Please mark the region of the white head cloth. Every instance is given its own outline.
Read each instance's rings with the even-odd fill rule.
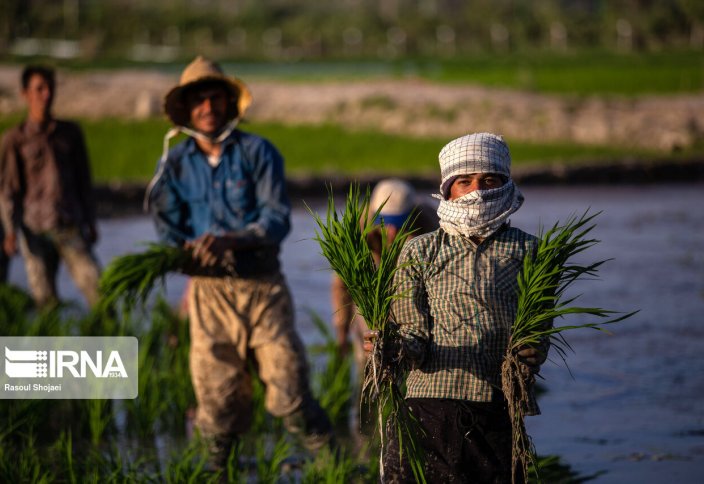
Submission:
[[[477,133],[464,136],[448,143],[441,151],[439,156],[442,178],[439,194],[434,197],[441,199],[438,211],[441,227],[447,234],[486,238],[503,225],[513,213],[519,209],[525,199],[510,178],[510,155],[508,147],[501,136],[488,133]],[[476,173],[493,173],[502,175],[508,179],[504,185],[498,188],[486,190],[477,190],[454,200],[447,200],[452,184],[458,176]]]

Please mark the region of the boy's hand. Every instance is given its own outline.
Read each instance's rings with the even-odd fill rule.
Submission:
[[[522,347],[516,354],[520,362],[521,362],[527,366],[532,374],[536,374],[540,372],[540,367],[545,361],[547,357],[545,353],[533,347]]]
[[[375,330],[366,330],[363,336],[363,348],[367,357],[373,351],[374,345],[379,336],[379,332]]]

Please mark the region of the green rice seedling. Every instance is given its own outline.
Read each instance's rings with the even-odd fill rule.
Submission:
[[[70,302],[57,302],[43,306],[37,306],[27,292],[15,286],[6,284],[0,284],[0,327],[2,327],[4,336],[67,336],[75,333],[75,317],[77,306]]]
[[[131,334],[139,336],[138,370],[140,375],[138,388],[139,396],[135,399],[124,402],[128,417],[128,431],[142,438],[152,439],[158,426],[160,432],[165,431],[181,436],[185,433],[185,419],[187,410],[195,405],[195,401],[188,366],[189,339],[187,322],[180,319],[162,298],[158,298],[148,320],[148,326],[134,327]]]
[[[110,311],[114,310],[121,304],[124,311],[128,312],[136,306],[144,305],[154,287],[159,281],[163,282],[167,273],[183,269],[191,259],[189,252],[181,248],[157,243],[148,243],[145,252],[124,255],[113,259],[106,268],[100,279],[101,308]]]
[[[81,452],[81,473],[80,482],[88,484],[124,484],[132,482],[158,482],[153,472],[148,472],[145,468],[149,460],[143,455],[132,459],[126,458],[120,448],[114,445],[100,449],[96,447],[88,448]]]
[[[151,313],[151,323],[150,332],[157,332],[152,341],[160,343],[151,350],[154,355],[156,368],[161,378],[161,385],[158,398],[165,402],[164,408],[158,418],[164,429],[168,429],[170,433],[182,436],[185,432],[184,420],[187,412],[196,406],[195,397],[191,380],[189,362],[190,337],[188,321],[180,317],[168,304],[164,299],[158,298]]]
[[[7,442],[20,446],[26,435],[34,435],[39,445],[43,446],[54,442],[65,429],[70,428],[75,431],[80,432],[87,429],[87,422],[85,413],[81,409],[79,400],[30,399],[22,400],[0,400],[0,420],[3,430],[2,438]]]
[[[59,336],[67,334],[70,329],[62,316],[62,310],[66,307],[60,304],[39,308],[34,303],[29,295],[24,291],[11,285],[0,284],[0,323],[4,336]]]
[[[112,310],[107,310],[99,304],[78,320],[78,325],[79,331],[82,336],[133,336],[138,334],[140,330],[138,327],[140,321],[129,313],[118,314]]]
[[[225,482],[232,483],[246,482],[246,478],[242,471],[239,458],[242,455],[243,443],[239,438],[231,450],[224,468],[221,474],[221,480],[224,478]]]
[[[360,474],[359,466],[342,448],[332,452],[329,448],[323,448],[318,453],[313,460],[307,461],[303,466],[300,482],[304,484],[333,484],[344,483],[363,482],[363,478]]]
[[[62,306],[57,305],[46,308],[40,308],[37,312],[34,318],[33,317],[22,333],[17,336],[67,336],[72,334],[72,329],[70,326],[71,321],[62,316]]]
[[[37,445],[35,435],[31,433],[22,436],[20,442],[12,442],[7,437],[8,433],[6,430],[0,437],[0,472],[3,482],[18,482],[46,483],[51,482],[51,472],[47,469],[45,464],[40,455]]]
[[[183,452],[174,453],[160,477],[159,482],[172,483],[215,483],[220,482],[220,472],[208,469],[207,462],[207,456],[200,442],[194,441],[186,447]]]
[[[70,431],[66,432],[63,432],[55,444],[60,457],[59,461],[61,468],[60,470],[63,475],[61,477],[63,481],[75,484],[79,481],[78,477],[79,477],[74,459],[74,452],[72,435]]]
[[[381,212],[382,206],[369,218],[369,203],[370,193],[369,188],[360,204],[360,193],[358,184],[351,184],[344,210],[340,217],[336,211],[332,192],[328,198],[327,217],[325,221],[311,211],[318,226],[315,239],[320,245],[322,254],[345,284],[360,313],[371,329],[382,331],[386,325],[392,300],[397,296],[392,282],[396,269],[396,260],[409,234],[409,220],[405,223],[392,243],[386,244],[386,231],[382,229],[382,251],[378,269],[375,264],[371,250],[367,243],[367,236],[376,228],[369,220],[373,220]]]
[[[157,317],[151,320],[148,328],[140,328],[136,333],[139,339],[139,352],[137,356],[137,361],[139,378],[138,383],[138,395],[136,399],[123,401],[127,412],[128,431],[141,439],[153,439],[156,434],[156,425],[167,410],[169,403],[162,392],[166,391],[164,382],[169,369],[160,370],[161,360],[164,346],[165,332],[163,320]]]
[[[140,439],[152,439],[156,433],[155,424],[167,404],[160,394],[162,387],[162,376],[158,370],[160,334],[159,330],[154,328],[140,336],[139,341],[138,364],[138,397],[132,400],[125,400],[125,406],[129,420],[128,431],[135,433]]]
[[[291,456],[292,447],[285,435],[281,435],[276,441],[271,449],[269,444],[268,439],[260,437],[257,441],[255,446],[256,462],[257,482],[264,483],[274,483],[278,482],[281,474],[282,466],[286,459]]]
[[[324,344],[320,347],[311,349],[310,353],[314,356],[321,355],[325,360],[322,370],[315,373],[313,381],[313,390],[321,405],[336,428],[346,427],[350,404],[354,392],[351,375],[352,369],[352,360],[351,355],[342,355],[328,326],[320,316],[311,311],[310,314],[311,320],[325,340]]]
[[[575,471],[567,464],[563,463],[560,457],[556,455],[549,455],[545,456],[536,456],[536,462],[537,468],[531,467],[529,470],[531,477],[538,476],[538,468],[540,471],[540,480],[543,482],[553,483],[580,484],[594,479],[606,471],[602,471],[588,475],[582,475]],[[539,480],[531,478],[528,482],[536,484]]]
[[[113,420],[113,416],[111,400],[89,399],[81,402],[85,408],[87,415],[90,434],[91,442],[96,447],[101,443],[106,432],[109,428]]]
[[[383,205],[370,216],[370,191],[368,187],[360,202],[360,190],[358,184],[351,184],[342,215],[336,212],[333,194],[329,192],[326,221],[309,209],[317,225],[315,240],[319,243],[323,255],[346,286],[359,312],[371,330],[378,331],[375,347],[365,369],[362,401],[374,402],[377,406],[378,433],[380,440],[380,469],[383,469],[383,457],[385,449],[385,422],[390,422],[389,429],[395,432],[400,444],[402,458],[406,456],[417,481],[424,482],[423,457],[416,443],[418,425],[406,408],[402,393],[398,386],[403,371],[393,355],[398,336],[396,324],[389,319],[390,309],[393,299],[405,296],[398,293],[393,282],[397,269],[397,261],[403,246],[409,235],[413,220],[409,218],[403,225],[392,242],[388,244],[386,230],[381,224],[381,255],[377,265],[367,242],[367,236],[376,228],[372,222],[383,209]],[[391,411],[384,415],[385,408]]]
[[[30,296],[24,291],[12,285],[2,283],[0,286],[0,321],[2,324],[3,334],[8,336],[20,334],[17,330],[18,327],[22,327],[25,320],[29,312],[34,308],[34,304]]]
[[[587,211],[580,217],[572,216],[562,225],[557,223],[544,234],[540,229],[538,247],[533,255],[525,258],[522,269],[518,277],[518,300],[516,316],[501,370],[502,376],[502,388],[509,407],[509,412],[513,428],[513,454],[512,465],[514,478],[519,471],[527,482],[529,465],[533,465],[535,470],[539,470],[533,446],[524,426],[524,419],[531,397],[535,378],[519,360],[516,354],[520,349],[526,347],[545,348],[548,341],[566,363],[566,350],[570,348],[561,333],[568,330],[583,328],[591,328],[604,331],[602,326],[624,320],[637,312],[621,313],[596,307],[584,307],[572,305],[579,296],[566,297],[566,291],[575,281],[596,277],[599,268],[606,260],[599,261],[585,265],[573,262],[572,258],[598,243],[596,239],[588,238],[595,225],[592,220],[601,212],[591,215]],[[602,319],[595,322],[574,325],[554,326],[554,320],[571,315],[586,315]]]

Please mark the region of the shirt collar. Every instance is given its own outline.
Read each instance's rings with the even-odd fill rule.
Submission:
[[[192,136],[189,136],[186,142],[187,144],[187,150],[189,154],[193,154],[200,151],[195,140]],[[235,129],[225,140],[221,143],[223,150],[230,145],[235,143],[237,138],[236,137],[236,133],[239,131]]]
[[[56,123],[55,119],[51,118],[47,123],[39,123],[28,118],[24,121],[24,131],[26,135],[31,136],[36,135],[41,133],[45,133],[49,134],[54,131],[56,127]]]

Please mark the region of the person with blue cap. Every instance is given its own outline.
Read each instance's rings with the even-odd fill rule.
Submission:
[[[375,228],[366,239],[376,263],[380,258],[382,246],[381,224],[386,232],[386,241],[389,245],[395,238],[399,230],[408,219],[410,223],[411,237],[435,230],[438,226],[435,204],[419,196],[413,186],[407,181],[397,178],[387,178],[379,181],[371,192],[368,216]],[[331,284],[332,320],[335,331],[338,348],[341,354],[345,355],[352,351],[359,384],[356,388],[359,390],[366,360],[366,356],[363,346],[365,333],[368,329],[366,322],[358,313],[347,287],[337,275],[333,275]],[[352,428],[358,444],[362,444],[360,430],[369,427],[368,419],[357,412],[353,416]],[[361,433],[368,433],[365,429]]]
[[[398,178],[389,178],[378,181],[371,193],[369,211],[370,219],[381,208],[373,223],[376,227],[368,236],[367,242],[377,263],[381,253],[381,223],[386,231],[387,243],[391,243],[405,221],[409,219],[413,222],[411,228],[414,236],[434,230],[438,227],[436,208],[432,203],[419,197],[413,186],[406,181]],[[332,297],[333,321],[339,349],[345,355],[352,349],[359,372],[363,369],[366,356],[363,350],[363,334],[368,329],[365,322],[357,313],[347,288],[338,276],[333,275],[331,291]]]

